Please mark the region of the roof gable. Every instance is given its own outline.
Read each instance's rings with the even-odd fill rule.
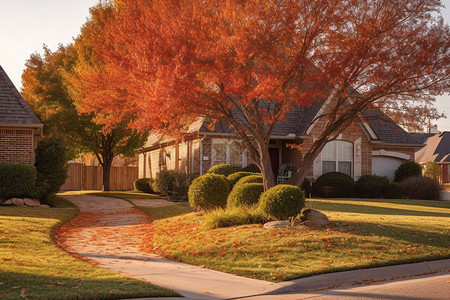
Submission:
[[[20,126],[25,125],[29,127],[41,127],[42,124],[24,100],[2,67],[0,65],[0,125],[5,126]]]
[[[441,163],[450,163],[450,132],[443,132],[435,134],[427,139],[425,147],[417,151],[415,155],[416,161],[421,162],[435,161]]]

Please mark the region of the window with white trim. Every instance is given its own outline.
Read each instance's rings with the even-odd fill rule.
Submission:
[[[321,153],[322,157],[322,174],[335,171],[341,172],[350,176],[352,176],[353,152],[353,144],[349,142],[344,141],[334,140],[326,144]]]
[[[246,152],[241,142],[237,140],[232,140],[220,138],[213,138],[212,141],[212,165],[223,164],[228,164],[234,167],[239,168],[244,166],[247,162],[246,156]]]

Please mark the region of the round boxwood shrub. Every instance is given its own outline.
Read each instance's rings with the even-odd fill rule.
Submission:
[[[357,180],[355,188],[358,196],[365,198],[376,198],[381,196],[385,188],[389,183],[389,181],[385,176],[370,175],[363,175]]]
[[[400,184],[402,188],[403,194],[406,198],[412,199],[433,200],[440,200],[440,192],[441,190],[438,182],[432,178],[421,176],[410,176],[402,181]]]
[[[241,171],[248,172],[257,173],[261,173],[260,169],[259,168],[256,164],[251,164],[247,165],[248,166],[242,168]]]
[[[261,194],[259,202],[259,208],[264,215],[270,218],[273,218],[278,220],[282,220],[297,216],[305,205],[305,197],[303,191],[298,187],[290,185],[281,184],[274,187]]]
[[[252,175],[257,175],[257,173],[247,172],[240,171],[229,175],[228,176],[227,178],[232,188],[241,178]]]
[[[229,194],[227,202],[227,206],[231,208],[241,206],[251,206],[257,204],[260,196],[264,191],[264,187],[262,183],[246,183],[242,184],[238,183]]]
[[[236,183],[234,187],[238,186],[239,185],[250,183],[263,183],[263,178],[261,174],[256,174],[258,175],[251,175],[243,177]]]
[[[412,161],[408,161],[403,163],[402,163],[395,172],[394,175],[394,180],[395,182],[399,182],[403,181],[403,179],[413,176],[421,176],[422,174],[422,167],[417,163]]]
[[[152,187],[152,181],[154,181],[150,178],[140,178],[136,180],[133,185],[135,190],[140,191],[146,193],[151,193],[153,192]]]
[[[219,164],[211,167],[208,171],[208,173],[213,174],[228,176],[233,173],[234,173],[233,167],[231,165],[225,164]]]
[[[212,174],[205,174],[193,180],[189,188],[188,195],[188,199],[191,207],[197,210],[209,210],[220,207],[224,208],[227,204],[227,199],[229,192],[230,187],[228,181],[226,177],[222,175]]]
[[[402,198],[402,189],[399,183],[395,182],[391,182],[385,186],[383,191],[382,194],[383,198],[388,199],[398,199]]]
[[[4,163],[0,163],[0,199],[7,200],[13,197],[23,198],[24,197],[32,197],[35,195],[36,175],[36,170],[35,166],[24,164]]]
[[[354,183],[353,179],[349,176],[343,173],[337,172],[329,172],[318,177],[318,178],[314,184],[314,190],[316,195],[323,197],[339,198],[342,197],[352,197],[354,192]]]

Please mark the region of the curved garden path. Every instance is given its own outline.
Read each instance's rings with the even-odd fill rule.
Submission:
[[[55,233],[55,239],[59,246],[71,254],[106,268],[165,287],[175,290],[184,296],[199,299],[222,299],[262,294],[276,288],[276,284],[268,282],[236,276],[181,263],[166,260],[145,251],[144,240],[148,240],[152,230],[150,217],[126,201],[120,199],[85,195],[65,195],[64,197],[79,207],[80,211],[79,215],[59,228]],[[164,200],[154,201],[155,206],[164,205]]]

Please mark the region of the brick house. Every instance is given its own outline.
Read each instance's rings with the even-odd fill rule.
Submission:
[[[337,139],[329,142],[315,160],[313,167],[306,176],[314,180],[322,174],[332,171],[339,171],[347,174],[356,180],[362,175],[375,174],[385,176],[393,180],[394,172],[403,161],[414,160],[414,151],[416,147],[421,145],[397,124],[377,110],[366,110],[359,119],[353,125],[342,132]],[[213,128],[209,127],[207,118],[199,118],[195,123],[191,125],[184,139],[177,140],[159,135],[151,135],[140,152],[139,159],[139,177],[155,177],[156,173],[162,170],[177,170],[189,173],[205,174],[212,165],[227,163],[237,168],[245,166],[252,162],[247,158],[246,151],[236,137],[234,130],[224,123],[217,122]],[[298,167],[299,158],[303,155],[302,150],[291,146],[297,144],[308,145],[323,129],[325,121],[318,121],[310,125],[320,110],[320,104],[310,106],[296,107],[293,111],[289,112],[283,122],[275,126],[269,146],[272,166],[275,174],[281,164],[291,164],[291,170],[295,171]]]
[[[42,134],[43,125],[29,107],[24,100],[2,67],[0,65],[0,162],[17,163],[34,164],[34,153],[37,143]]]

